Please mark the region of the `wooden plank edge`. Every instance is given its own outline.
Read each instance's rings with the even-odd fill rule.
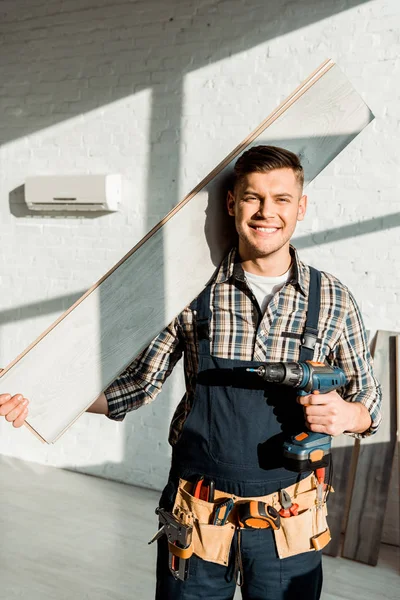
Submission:
[[[54,439],[47,441],[45,443],[52,444],[56,443],[61,436],[82,416],[93,403],[95,399],[91,400],[89,404],[69,423]]]
[[[42,436],[30,425],[28,421],[25,421],[24,424],[42,443],[47,444],[52,444],[56,443],[61,436],[82,416],[93,403],[95,399],[90,401],[90,403],[83,409],[80,412],[62,431],[57,434],[57,436],[51,439],[47,439]]]
[[[30,432],[34,434],[40,442],[44,444],[48,444],[47,440],[46,440],[26,421],[24,421],[24,424]]]
[[[397,446],[398,468],[398,484],[399,512],[399,525],[400,523],[400,334],[396,336],[396,345],[395,349],[396,357],[396,397],[397,403],[396,401],[397,433]],[[400,562],[398,566],[400,573]],[[400,546],[400,538],[398,541]],[[400,537],[400,531],[399,533],[399,539]]]
[[[309,89],[325,74],[336,64],[331,59],[327,59],[305,80],[252,132],[214,169],[180,202],[155,226],[99,280],[66,311],[20,354],[8,365],[3,370],[0,375],[0,379],[35,346],[47,335],[81,303],[87,297],[92,293],[122,264],[165,224],[188,202],[200,191],[220,172],[252,141],[280,116],[299,98]]]

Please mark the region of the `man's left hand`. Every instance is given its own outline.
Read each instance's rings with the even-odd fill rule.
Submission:
[[[297,401],[303,406],[307,429],[314,432],[325,433],[334,436],[340,435],[344,432],[357,432],[361,428],[361,432],[365,431],[369,426],[365,427],[365,414],[362,414],[362,423],[359,423],[360,413],[364,411],[368,412],[363,405],[358,402],[348,402],[342,399],[336,391],[332,391],[324,394],[317,392],[307,396],[298,396]]]

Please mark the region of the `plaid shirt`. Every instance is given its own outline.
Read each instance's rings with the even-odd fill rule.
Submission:
[[[300,343],[305,324],[308,301],[309,267],[299,261],[296,250],[291,246],[292,262],[291,277],[280,291],[274,295],[262,316],[258,303],[249,287],[236,250],[232,250],[220,266],[211,283],[211,302],[212,316],[210,325],[211,353],[219,358],[259,361],[299,361]],[[172,323],[153,340],[149,346],[119,377],[105,392],[109,407],[109,419],[122,420],[128,412],[154,400],[177,362],[184,353],[186,392],[177,408],[171,423],[169,441],[173,445],[177,440],[193,404],[198,366],[198,353],[195,340],[195,319],[192,309],[188,306]],[[373,374],[371,357],[361,315],[354,299],[348,289],[329,273],[321,272],[321,299],[318,337],[313,360],[325,361],[343,368],[348,382],[345,388],[338,390],[345,400],[362,402],[369,411],[372,421],[371,428],[362,434],[353,434],[356,438],[373,434],[378,428],[381,418],[380,408],[381,396],[380,386]]]

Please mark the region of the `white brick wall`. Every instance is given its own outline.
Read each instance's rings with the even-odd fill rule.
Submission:
[[[330,0],[276,3],[247,0],[186,2],[86,0],[20,1],[3,0],[0,6],[1,123],[0,176],[1,255],[0,260],[0,364],[8,364],[85,289],[97,280],[326,57],[335,59],[376,114],[376,121],[309,187],[309,215],[295,234],[303,259],[340,277],[354,292],[363,311],[367,328],[400,330],[399,298],[400,218],[399,184],[400,14],[399,0],[341,1],[339,13]],[[160,489],[167,474],[169,449],[166,441],[169,419],[182,393],[181,369],[177,370],[155,404],[128,416],[123,426],[94,415],[84,415],[54,447],[42,447],[26,430],[16,431],[0,422],[0,453],[79,470]],[[124,180],[121,213],[88,219],[25,216],[20,188],[29,174],[93,173],[120,172]]]

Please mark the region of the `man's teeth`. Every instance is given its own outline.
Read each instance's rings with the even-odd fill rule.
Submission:
[[[278,228],[271,228],[259,227],[255,227],[255,229],[260,231],[263,232],[272,233],[278,230],[276,229]]]

